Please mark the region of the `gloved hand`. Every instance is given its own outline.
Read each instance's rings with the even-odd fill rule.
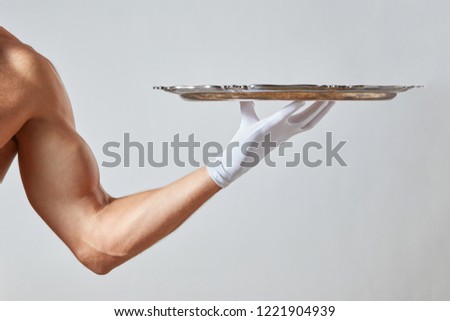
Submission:
[[[303,111],[296,113],[301,107],[306,104],[302,101],[295,101],[285,107],[272,115],[266,118],[259,120],[254,109],[254,103],[250,101],[240,101],[241,117],[241,122],[238,130],[222,155],[211,164],[207,166],[208,173],[217,185],[223,188],[227,186],[245,173],[251,168],[257,165],[269,152],[291,137],[299,133],[310,129],[318,123],[330,109],[334,104],[334,102],[324,101],[317,101]],[[262,144],[267,134],[270,134],[271,148],[263,147]]]

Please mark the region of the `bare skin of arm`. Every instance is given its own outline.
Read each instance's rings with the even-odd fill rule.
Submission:
[[[97,274],[105,274],[143,251],[173,231],[220,189],[210,178],[204,167],[164,187],[121,198],[113,198],[105,192],[100,184],[97,163],[89,147],[76,131],[70,101],[61,80],[49,61],[24,44],[4,29],[0,27],[0,182],[17,152],[22,180],[30,203],[39,215],[70,249],[82,264]]]
[[[11,164],[16,156],[17,152],[17,145],[14,139],[12,139],[2,148],[0,148],[0,184],[1,184]]]

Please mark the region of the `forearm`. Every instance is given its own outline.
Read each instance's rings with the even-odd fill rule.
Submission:
[[[87,228],[92,229],[87,234],[98,238],[91,240],[100,252],[119,258],[116,263],[120,264],[138,254],[169,234],[179,226],[220,189],[210,178],[204,167],[164,187],[121,198],[114,199],[95,215],[95,219],[88,222]]]

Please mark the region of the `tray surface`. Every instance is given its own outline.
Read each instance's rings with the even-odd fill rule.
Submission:
[[[311,85],[307,84],[287,85],[261,84],[254,84],[250,85],[210,85],[188,86],[157,86],[153,88],[180,95],[184,100],[209,101],[236,100],[388,100],[394,98],[398,93],[422,86],[380,86],[358,85]]]

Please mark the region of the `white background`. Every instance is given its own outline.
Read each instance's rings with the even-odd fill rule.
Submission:
[[[0,1],[0,24],[52,60],[64,80],[73,104],[79,131],[90,145],[100,164],[104,159],[101,146],[108,141],[122,141],[124,131],[140,142],[169,140],[178,132],[183,138],[192,133],[202,142],[217,140],[225,145],[234,133],[239,121],[238,104],[234,102],[204,103],[183,101],[174,95],[152,90],[154,85],[281,83],[422,85],[426,87],[399,95],[395,100],[383,102],[340,102],[316,128],[293,139],[298,148],[312,139],[324,144],[326,131],[333,131],[335,140],[349,140],[341,152],[349,167],[292,168],[259,166],[215,197],[174,233],[141,255],[105,276],[96,276],[79,264],[65,246],[32,210],[25,197],[16,163],[0,188],[0,300],[239,300],[409,300],[450,299],[450,200],[449,89],[450,27],[448,20],[450,5],[449,1],[361,1],[353,0],[331,1],[198,1]],[[131,168],[101,169],[102,183],[113,196],[121,196],[166,184],[192,171],[192,167],[139,168],[135,161]],[[281,102],[257,103],[260,115],[268,115],[282,106]]]

